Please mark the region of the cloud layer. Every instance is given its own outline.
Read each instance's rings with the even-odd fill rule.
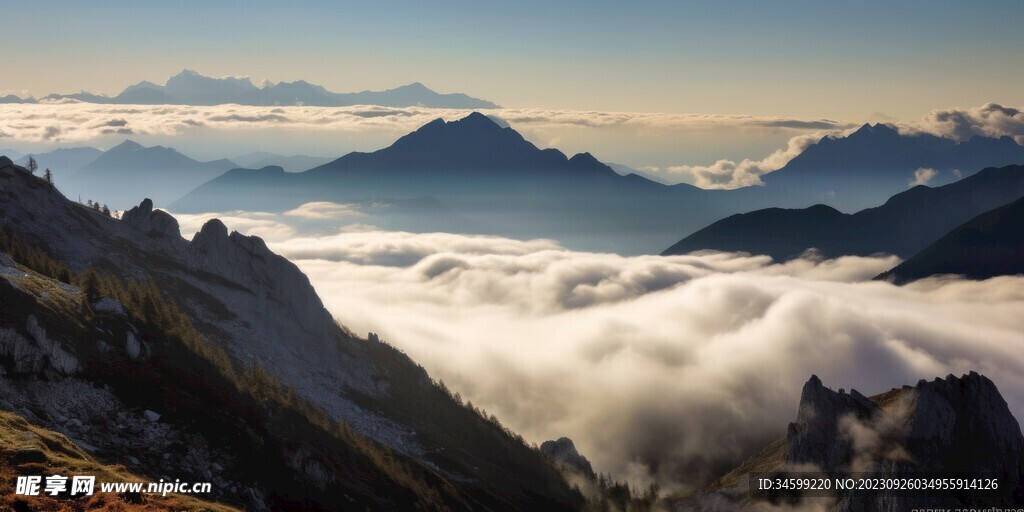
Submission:
[[[983,282],[932,280],[902,287],[866,280],[899,262],[895,257],[848,257],[824,261],[812,253],[782,265],[762,256],[714,253],[672,257],[635,257],[568,251],[552,240],[517,241],[498,237],[366,231],[316,237],[279,235],[269,246],[296,261],[310,277],[331,312],[357,332],[375,331],[406,352],[458,392],[534,442],[569,435],[597,469],[640,483],[655,480],[672,490],[697,486],[780,435],[795,415],[801,384],[814,372],[832,386],[851,388],[870,394],[926,378],[975,370],[992,377],[1019,418],[1024,408],[1024,278],[999,278]],[[254,219],[238,214],[243,226]]]
[[[328,131],[382,131],[399,135],[407,133],[437,118],[455,120],[470,114],[470,110],[437,109],[416,107],[404,108],[369,106],[335,107],[266,107],[233,105],[195,106],[100,105],[65,100],[36,104],[0,104],[0,130],[7,139],[35,142],[84,142],[110,135],[175,135],[200,127],[227,130],[280,129]],[[697,129],[726,126],[804,130],[834,129],[844,127],[844,123],[825,119],[813,120],[779,117],[765,117],[733,115],[609,112],[538,109],[499,109],[487,111],[490,115],[518,129],[539,129],[555,127],[581,127],[594,128],[629,127],[666,130]]]

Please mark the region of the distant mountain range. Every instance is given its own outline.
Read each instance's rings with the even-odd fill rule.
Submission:
[[[438,93],[417,82],[388,90],[345,93],[332,92],[319,85],[312,84],[302,80],[257,86],[248,78],[227,77],[223,78],[209,77],[187,69],[167,80],[164,85],[143,81],[125,88],[121,93],[112,97],[85,92],[70,94],[53,94],[46,96],[45,100],[58,100],[68,98],[89,103],[109,104],[182,105],[207,105],[234,104],[258,106],[333,106],[374,105],[394,107],[407,107],[418,106],[438,108],[481,109],[499,108],[498,104],[459,93]],[[33,103],[38,100],[10,95],[0,99],[4,103]]]
[[[158,205],[182,212],[241,210],[285,211],[308,201],[360,202],[381,199],[394,202],[424,200],[439,205],[440,218],[425,214],[415,219],[415,228],[433,232],[471,225],[488,233],[524,238],[553,237],[574,248],[629,253],[653,253],[727,215],[769,207],[801,208],[820,203],[839,210],[858,204],[876,205],[912,186],[911,177],[932,186],[969,176],[982,167],[1024,163],[1024,148],[1009,139],[976,138],[960,143],[928,135],[903,134],[886,125],[865,125],[847,137],[825,137],[779,170],[763,176],[767,185],[730,190],[705,190],[687,184],[665,185],[618,164],[606,165],[586,152],[570,157],[555,149],[539,149],[511,128],[478,112],[450,123],[438,119],[401,138],[388,147],[371,153],[351,153],[337,159],[256,152],[238,158],[202,164],[167,148],[146,152],[132,151],[115,159],[104,155],[84,165],[91,155],[87,150],[61,164],[56,154],[36,155],[42,167],[51,166],[58,177],[58,187],[67,194],[123,207],[151,195]],[[756,236],[734,245],[758,249],[783,258],[809,239],[827,238],[835,226],[824,217],[842,214],[822,207],[805,212],[776,212],[758,217],[794,231],[759,247]],[[1007,197],[1003,203],[988,202],[942,225],[935,238],[976,214],[1014,199]],[[413,229],[412,217],[395,216],[396,229]],[[217,82],[222,89],[246,88],[242,80]],[[89,167],[88,172],[63,172],[61,165]],[[910,244],[903,248],[908,256],[925,246]]]
[[[431,196],[459,214],[474,220],[490,233],[521,237],[554,237],[573,246],[630,252],[650,251],[672,231],[716,218],[736,207],[715,199],[741,198],[745,192],[705,191],[687,184],[666,186],[635,175],[622,176],[586,152],[569,157],[555,149],[539,149],[511,128],[503,127],[481,113],[475,113],[451,123],[438,119],[401,138],[389,147],[370,153],[351,153],[329,163],[301,173],[287,173],[279,168],[235,169],[201,186],[170,205],[172,211],[187,212],[259,208],[280,212],[310,201],[350,202],[375,198],[406,199]]]
[[[72,148],[59,148],[45,153],[25,155],[15,160],[15,164],[23,166],[27,165],[29,158],[34,158],[40,170],[50,169],[58,181],[62,178],[68,176],[96,160],[104,152],[92,147],[76,147]]]
[[[379,197],[396,199],[433,196],[458,213],[479,221],[492,232],[519,237],[554,237],[574,247],[632,253],[657,251],[657,240],[670,240],[672,231],[689,233],[729,214],[769,206],[805,206],[816,203],[817,193],[786,177],[798,173],[808,174],[807,182],[827,183],[841,190],[854,190],[852,185],[840,187],[840,183],[865,180],[863,201],[871,194],[873,205],[910,185],[896,164],[887,163],[887,151],[902,144],[908,148],[897,153],[908,155],[897,164],[907,166],[938,165],[944,155],[957,164],[1015,161],[1024,162],[1024,148],[1008,139],[973,139],[965,144],[923,135],[903,135],[884,125],[866,126],[849,137],[823,139],[824,148],[809,147],[810,157],[796,159],[780,171],[782,179],[766,178],[767,185],[727,191],[700,189],[687,184],[665,185],[636,174],[623,166],[609,167],[585,152],[570,158],[555,149],[539,149],[510,128],[504,127],[478,112],[456,122],[436,120],[397,140],[392,146],[372,153],[351,153],[325,165],[300,173],[283,173],[270,168],[258,170],[233,170],[194,190],[170,206],[174,211],[208,211],[214,207],[248,210],[257,206],[281,211],[309,201],[348,201]],[[870,146],[875,141],[880,147],[875,153],[884,179],[874,179],[857,166],[871,164],[869,159],[850,161],[851,148]],[[944,148],[939,158],[917,147],[922,145]],[[1006,149],[1002,152],[979,152],[976,148],[992,146]],[[962,175],[972,175],[979,167],[961,170]],[[821,169],[817,174],[806,169],[813,165]]]
[[[828,206],[818,205],[803,209],[770,208],[731,216],[716,222],[684,238],[664,251],[664,255],[683,254],[700,250],[740,251],[755,254],[767,254],[778,260],[785,260],[799,255],[807,249],[814,248],[826,257],[888,253],[907,258],[920,251],[955,227],[977,215],[1020,198],[1024,193],[1024,166],[1008,166],[1000,168],[988,168],[958,182],[935,188],[918,186],[894,196],[881,206],[863,210],[854,214],[844,214]]]
[[[296,172],[308,170],[323,165],[335,159],[332,157],[319,157],[303,155],[297,155],[287,156],[265,152],[254,152],[230,158],[232,161],[245,168],[259,169],[264,167],[273,166],[281,167],[286,172]]]
[[[952,231],[893,269],[877,277],[900,284],[930,276],[952,274],[974,279],[985,279],[997,276],[1024,274],[1024,197],[1009,204],[984,213],[959,226]]]
[[[809,201],[828,204],[842,211],[850,212],[877,205],[879,200],[918,184],[938,186],[956,181],[986,167],[997,167],[1024,163],[1024,148],[1009,137],[991,138],[977,136],[959,143],[950,139],[923,133],[902,133],[885,124],[865,125],[846,137],[827,136],[805,150],[780,169],[762,176],[767,188],[776,194],[776,206],[804,206]]]
[[[152,197],[158,206],[163,206],[195,187],[238,165],[226,159],[200,163],[170,148],[160,146],[146,147],[129,140],[101,154],[85,166],[69,175],[57,184],[65,193],[105,203],[116,209],[124,209],[141,198]]]

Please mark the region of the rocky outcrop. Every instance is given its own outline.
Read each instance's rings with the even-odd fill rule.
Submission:
[[[869,398],[855,391],[830,390],[813,374],[803,387],[796,421],[790,424],[786,437],[772,443],[697,494],[670,501],[675,510],[827,510],[831,512],[894,512],[918,509],[992,508],[1024,502],[1024,434],[993,382],[975,371],[958,377],[952,375],[894,389]],[[986,491],[943,492],[931,489],[898,492],[874,489],[817,493],[810,497],[785,490],[757,493],[753,478],[821,476],[833,478],[866,478],[879,483],[894,479],[997,478],[999,489]]]
[[[122,214],[122,221],[126,224],[135,228],[154,238],[160,239],[171,245],[178,246],[182,243],[179,224],[174,217],[162,210],[154,210],[152,201],[147,198],[142,201],[139,206],[134,207]]]
[[[112,298],[108,297],[103,297],[91,306],[95,312],[105,313],[119,317],[124,318],[126,315],[124,308],[119,302]]]
[[[326,330],[334,323],[307,278],[293,263],[269,250],[264,241],[256,236],[246,236],[234,231],[229,234],[227,227],[218,219],[210,219],[196,234],[188,246],[188,253],[190,266],[242,285],[254,295],[273,303],[275,308],[285,308],[307,333],[319,337],[327,336]]]
[[[19,374],[46,376],[65,376],[74,374],[79,368],[79,361],[74,355],[64,349],[59,341],[49,338],[44,328],[40,325],[35,316],[29,315],[24,327],[27,337],[11,327],[0,327],[0,358],[10,361],[8,371]]]
[[[591,464],[587,458],[578,452],[572,440],[566,437],[563,437],[556,440],[551,440],[543,442],[540,447],[541,451],[552,457],[556,463],[568,470],[592,480],[596,478],[596,475],[592,468]]]
[[[1024,479],[1024,440],[1019,423],[1010,412],[1007,404],[991,380],[973,371],[959,378],[952,375],[929,382],[921,381],[910,392],[913,398],[912,412],[909,416],[909,432],[907,438],[907,449],[913,455],[916,466],[932,470],[945,470],[982,474],[1002,474],[1006,485],[1019,487]]]
[[[815,468],[835,476],[863,476],[887,478],[958,475],[969,478],[998,478],[1003,495],[998,497],[969,492],[944,496],[923,492],[918,495],[898,495],[882,492],[865,492],[840,498],[836,510],[907,510],[913,506],[996,505],[1009,502],[1019,503],[1024,497],[1024,439],[1019,425],[993,382],[975,372],[958,377],[952,375],[889,391],[876,402],[854,391],[848,394],[827,389],[815,375],[803,387],[797,421],[789,425],[785,463],[790,468]]]
[[[812,464],[822,469],[830,469],[846,466],[850,461],[850,442],[843,439],[840,433],[841,421],[849,421],[853,419],[864,421],[869,420],[882,411],[880,407],[859,392],[853,390],[848,394],[841,389],[837,392],[825,387],[822,382],[816,375],[812,375],[803,388],[796,422],[789,424],[787,435],[788,452],[785,459],[794,464]]]

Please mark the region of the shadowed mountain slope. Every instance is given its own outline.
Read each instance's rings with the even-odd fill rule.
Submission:
[[[934,275],[953,274],[973,279],[985,279],[1001,275],[1024,274],[1024,199],[1019,199],[1014,202],[982,214],[961,225],[893,269],[877,277],[900,284]]]
[[[125,414],[137,419],[142,409],[166,407],[161,420],[189,435],[200,435],[214,451],[209,460],[236,460],[246,454],[290,454],[278,465],[287,482],[275,498],[271,476],[236,473],[232,481],[246,482],[231,498],[256,503],[289,503],[288,510],[316,508],[290,501],[304,486],[338,510],[350,498],[357,508],[405,508],[419,502],[422,507],[484,510],[567,509],[579,506],[579,498],[567,486],[545,456],[499,425],[457,402],[409,358],[372,335],[363,340],[336,323],[298,267],[270,251],[261,239],[229,232],[222,222],[211,219],[189,242],[180,236],[177,221],[147,200],[115,220],[63,198],[54,188],[0,157],[0,226],[75,273],[93,270],[116,279],[149,282],[155,293],[177,306],[203,344],[166,343],[164,329],[145,328],[134,316],[106,321],[107,315],[80,314],[82,291],[51,281],[43,294],[34,293],[17,271],[4,271],[18,281],[4,302],[20,306],[2,310],[0,320],[30,346],[44,346],[38,363],[21,369],[54,377],[52,394],[75,378],[113,386],[116,400],[126,405]],[[282,393],[279,410],[237,410],[249,403],[225,373],[194,373],[203,369],[190,346],[208,346],[224,354],[214,366],[222,369],[226,363],[255,383],[270,397]],[[300,411],[343,424],[342,435],[316,421],[302,421]],[[264,439],[263,443],[244,448],[247,439]],[[46,405],[29,395],[22,403]],[[216,422],[193,431],[194,422]],[[231,468],[250,467],[241,461]],[[49,335],[37,335],[40,325]]]
[[[734,215],[718,221],[683,239],[664,251],[664,255],[681,254],[702,250],[735,251],[769,255],[778,260],[792,258],[811,248],[815,248],[827,257],[889,253],[908,258],[958,225],[983,212],[1017,199],[1024,194],[1024,166],[1008,166],[1001,168],[988,168],[952,184],[934,188],[919,186],[894,196],[881,206],[864,210],[851,215],[823,205],[797,210],[772,208]]]

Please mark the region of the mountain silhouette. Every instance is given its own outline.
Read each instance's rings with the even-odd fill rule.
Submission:
[[[199,162],[184,155],[171,148],[161,146],[145,147],[131,140],[127,140],[96,157],[93,161],[57,184],[61,190],[70,197],[81,196],[83,200],[89,199],[107,204],[116,209],[122,209],[145,197],[152,197],[158,206],[164,206],[172,200],[196,186],[238,166],[229,160],[220,160],[208,162]]]
[[[12,94],[7,94],[9,95],[0,96],[0,104],[9,104],[32,103],[36,103],[35,99],[31,97],[26,98],[22,98],[16,95]]]
[[[92,147],[77,147],[73,148],[59,148],[49,152],[25,155],[15,160],[15,164],[25,166],[30,156],[35,159],[40,170],[49,168],[57,181],[76,172],[98,158],[104,152]]]
[[[777,206],[800,206],[806,200],[828,204],[843,211],[855,211],[877,204],[879,197],[887,197],[917,184],[936,186],[950,183],[984,168],[1024,164],[1024,148],[1009,137],[991,138],[977,136],[962,142],[924,133],[906,134],[886,124],[866,124],[846,137],[827,136],[803,151],[780,169],[762,176],[762,180],[775,197]],[[923,172],[920,179],[914,173]]]
[[[336,93],[302,80],[256,86],[248,78],[232,77],[219,78],[206,76],[192,70],[185,69],[167,80],[163,86],[146,80],[129,86],[113,98],[85,92],[65,95],[51,94],[46,99],[70,98],[89,103],[114,104],[164,104],[209,105],[232,104],[259,106],[286,106],[291,105],[332,106],[373,105],[396,107],[419,106],[437,108],[483,109],[498,108],[497,104],[460,93],[439,94],[418,82],[388,90],[347,93]]]
[[[308,170],[322,165],[334,160],[334,158],[302,155],[297,155],[287,156],[266,152],[258,151],[230,158],[230,160],[245,168],[255,169],[259,169],[270,166],[275,166],[280,167],[287,172],[298,172]]]
[[[175,212],[191,212],[258,208],[264,211],[284,211],[310,201],[351,202],[377,198],[404,200],[427,196],[435,198],[454,212],[488,227],[488,233],[519,237],[552,237],[576,247],[633,253],[654,251],[681,230],[690,230],[732,211],[753,196],[742,191],[706,191],[687,184],[668,186],[634,175],[622,176],[586,152],[569,157],[557,149],[540,149],[510,127],[505,127],[479,112],[454,121],[435,120],[396,140],[391,146],[371,153],[351,153],[319,167],[301,173],[287,173],[276,167],[232,170],[200,186],[169,206]],[[427,216],[420,225],[429,225]]]
[[[878,279],[888,280],[900,284],[934,275],[953,274],[973,279],[985,279],[1001,275],[1024,274],[1024,197],[1009,204],[984,213],[959,226],[932,244],[891,270],[880,275]]]
[[[952,184],[934,188],[919,186],[894,196],[881,206],[860,211],[854,214],[844,214],[823,204],[803,209],[770,208],[731,216],[716,222],[684,238],[664,251],[664,255],[683,254],[701,250],[740,251],[755,254],[767,254],[778,260],[792,258],[813,247],[826,257],[846,255],[868,255],[881,252],[910,257],[958,225],[981,213],[1018,198],[1024,194],[1024,166],[1008,166],[1000,168],[988,168]]]

